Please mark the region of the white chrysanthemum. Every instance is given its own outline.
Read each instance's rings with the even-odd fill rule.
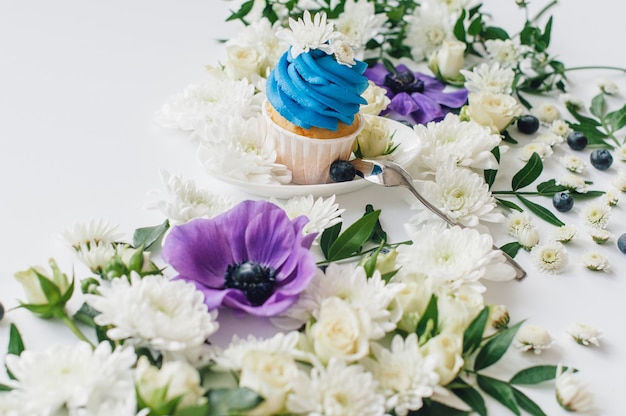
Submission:
[[[582,173],[586,167],[586,163],[580,158],[576,156],[568,155],[564,155],[560,160],[563,165],[568,170],[575,173]]]
[[[328,43],[334,31],[332,23],[327,23],[327,17],[325,13],[316,13],[312,20],[309,10],[305,10],[302,18],[296,20],[289,18],[289,25],[290,29],[285,29],[277,31],[276,36],[281,39],[291,44],[290,53],[293,58],[297,57],[302,53],[306,53],[312,50],[319,49],[326,52],[330,52]]]
[[[577,191],[575,192],[579,193],[588,193],[588,185],[583,178],[574,174],[568,173],[560,176],[556,181],[556,185],[564,186],[569,190]]]
[[[30,416],[23,413],[23,405],[22,400],[17,392],[11,391],[13,392],[0,392],[0,416]]]
[[[454,16],[449,13],[446,6],[435,1],[422,1],[420,7],[415,8],[413,15],[405,17],[409,24],[407,34],[405,41],[406,45],[411,48],[411,55],[415,61],[420,61],[425,59],[434,51],[443,44],[444,41],[453,38],[453,29],[455,21]]]
[[[202,133],[202,136],[210,139],[204,140],[198,152],[198,156],[205,169],[211,173],[254,184],[289,183],[291,179],[291,172],[283,165],[276,163],[276,153],[273,140],[264,134],[265,122],[261,117],[256,117],[246,120],[232,117],[222,121],[220,125]]]
[[[93,319],[98,325],[111,327],[107,330],[107,336],[114,340],[121,340],[128,344],[146,347],[173,355],[203,344],[207,338],[217,331],[219,325],[216,319],[218,311],[208,311],[202,294],[193,284],[182,281],[173,281],[161,276],[147,276],[142,279],[133,272],[129,280],[125,278],[114,279],[109,287],[100,286],[100,295],[85,295],[87,303],[101,313]]]
[[[621,168],[618,174],[618,175],[614,177],[611,183],[615,188],[622,192],[626,192],[626,170]]]
[[[377,384],[371,373],[365,371],[361,365],[347,365],[342,360],[331,359],[326,368],[314,367],[309,376],[301,371],[292,383],[293,392],[289,396],[287,400],[287,411],[298,414],[321,415],[344,415],[381,416],[385,414],[385,399],[377,390]]]
[[[464,286],[472,288],[479,292],[484,292],[484,288],[478,279],[497,280],[510,280],[515,276],[515,272],[507,263],[501,251],[493,249],[493,240],[489,234],[480,234],[477,230],[455,227],[443,230],[437,227],[425,227],[418,230],[408,230],[414,244],[398,246],[398,253],[397,262],[400,267],[400,276],[414,275],[427,277],[433,293],[454,293]]]
[[[422,176],[434,174],[437,169],[441,164],[451,160],[458,166],[481,170],[488,169],[498,169],[498,163],[492,152],[493,148],[500,144],[502,137],[498,134],[492,134],[490,129],[472,121],[461,121],[459,116],[450,113],[441,122],[431,122],[426,125],[416,125],[414,129],[420,139],[422,149],[417,158],[406,170],[415,175],[421,174]]]
[[[548,145],[549,146],[554,146],[556,145],[564,142],[564,138],[562,136],[555,134],[551,132],[546,132],[548,133],[543,133],[538,135],[535,140],[538,142],[542,142]]]
[[[534,141],[523,146],[519,151],[519,157],[522,161],[526,162],[529,160],[533,153],[535,153],[543,160],[547,157],[551,156],[553,153],[552,147],[545,143],[537,141]]]
[[[485,45],[490,61],[498,63],[503,68],[515,68],[521,60],[525,47],[521,45],[518,38],[513,39],[500,40],[502,39],[486,40]]]
[[[498,62],[490,64],[483,63],[473,68],[472,71],[464,70],[459,71],[464,75],[466,81],[464,85],[469,92],[474,93],[486,92],[496,94],[511,94],[515,73],[511,68],[502,68]]]
[[[555,229],[552,234],[552,239],[558,242],[563,243],[567,243],[571,241],[576,235],[577,231],[576,227],[567,225],[563,225]]]
[[[312,195],[306,196],[294,197],[283,203],[273,198],[270,199],[271,202],[282,208],[291,220],[303,215],[307,217],[309,221],[302,230],[303,235],[314,233],[320,235],[325,229],[333,226],[338,223],[342,222],[341,215],[346,209],[339,209],[339,205],[335,203],[335,194],[326,199],[320,197],[314,200]]]
[[[602,202],[603,202],[612,207],[617,205],[619,201],[620,197],[620,191],[614,188],[612,188],[608,190],[602,196],[601,198]]]
[[[99,274],[103,270],[105,265],[112,259],[116,252],[114,245],[108,242],[99,242],[95,244],[82,244],[78,247],[77,252],[79,260],[94,273]]]
[[[384,26],[386,22],[386,18],[385,13],[375,14],[375,7],[374,3],[364,0],[347,0],[344,6],[344,10],[333,23],[336,31],[340,32],[358,45],[358,50],[362,51],[367,42],[381,33],[384,33]]]
[[[396,301],[396,297],[403,289],[404,285],[397,283],[386,283],[377,270],[372,277],[368,278],[363,268],[333,263],[326,268],[325,273],[318,272],[306,290],[301,294],[297,303],[287,311],[285,316],[296,320],[300,325],[312,317],[317,319],[324,300],[331,297],[336,297],[349,302],[352,307],[365,310],[371,322],[370,338],[375,339],[380,339],[387,333],[395,329],[397,323],[402,313]],[[280,325],[280,320],[275,322]]]
[[[561,365],[557,365],[555,387],[556,398],[559,405],[568,411],[579,412],[583,412],[591,410],[593,403],[593,396],[580,381],[575,374],[573,368],[569,367],[566,371]]]
[[[399,335],[395,335],[388,350],[377,343],[372,345],[372,358],[366,358],[363,362],[364,367],[371,372],[379,384],[379,390],[385,397],[387,411],[394,411],[397,416],[405,416],[411,411],[416,411],[423,406],[423,398],[431,397],[439,381],[439,376],[434,370],[436,363],[432,357],[422,357],[416,333],[411,333],[405,340]]]
[[[85,222],[75,222],[72,227],[61,232],[61,238],[68,244],[78,250],[83,244],[88,246],[100,243],[109,244],[119,241],[124,235],[117,230],[118,225],[113,225],[102,219],[92,219]]]
[[[616,158],[622,161],[626,161],[626,143],[625,143],[618,147],[614,150],[614,154]]]
[[[581,213],[582,220],[583,220],[585,225],[590,228],[597,228],[604,229],[607,227],[610,217],[611,210],[610,206],[606,204],[601,201],[594,201],[586,204]]]
[[[260,106],[261,100],[255,94],[255,86],[245,79],[239,80],[231,80],[220,70],[211,70],[207,81],[199,85],[190,85],[181,92],[171,96],[156,115],[156,122],[163,127],[188,131],[193,131],[221,121],[225,115],[235,117],[248,118],[260,113]]]
[[[614,95],[618,93],[619,92],[619,88],[617,84],[612,80],[607,78],[599,78],[596,80],[596,84],[600,91],[606,94],[610,95]]]
[[[518,348],[523,351],[531,351],[539,355],[543,350],[551,347],[554,342],[552,335],[544,328],[540,326],[532,324],[524,324],[518,331],[515,337],[515,343]]]
[[[561,243],[555,242],[550,242],[548,243],[534,246],[531,251],[531,256],[535,265],[540,271],[551,274],[558,274],[564,269],[568,261],[566,248]]]
[[[299,335],[298,331],[292,331],[285,333],[279,332],[270,338],[259,338],[249,334],[246,338],[241,338],[235,334],[229,345],[219,354],[215,358],[215,365],[214,369],[218,371],[240,371],[244,365],[244,361],[249,352],[254,351],[258,351],[282,355],[301,357],[302,353],[297,350]]]
[[[539,233],[537,227],[530,225],[524,227],[520,227],[517,231],[515,236],[519,244],[526,250],[530,250],[534,247],[539,243],[540,239]]]
[[[529,214],[525,211],[512,211],[507,217],[506,224],[507,226],[508,234],[514,237],[517,237],[518,231],[523,228],[530,227],[532,224],[532,219]]]
[[[557,135],[562,137],[565,138],[572,132],[572,130],[569,126],[564,120],[560,119],[553,121],[550,126],[550,132]]]
[[[600,346],[599,338],[601,337],[601,332],[594,327],[585,323],[579,322],[575,322],[570,325],[566,331],[578,344],[582,345],[587,346],[591,345]]]
[[[496,208],[496,202],[482,176],[466,168],[458,168],[451,162],[441,164],[437,169],[434,181],[420,181],[415,183],[424,197],[448,216],[452,220],[469,227],[476,227],[482,222],[503,222],[505,218]],[[435,214],[426,211],[423,205],[416,203],[411,208],[418,208],[430,218]],[[413,224],[422,220],[419,215],[410,220]]]
[[[155,208],[160,210],[168,219],[171,224],[175,225],[184,223],[195,218],[211,218],[224,212],[231,208],[234,204],[233,200],[230,196],[217,194],[210,191],[198,188],[196,184],[193,180],[185,180],[179,175],[171,175],[164,170],[161,170],[161,180],[164,185],[166,195],[165,199],[158,201],[148,205],[148,209]]]
[[[611,268],[607,257],[601,253],[597,251],[588,251],[583,254],[582,259],[582,264],[588,269],[594,271],[599,271],[610,272]]]
[[[64,410],[69,414],[110,415],[135,415],[136,404],[132,370],[136,357],[132,348],[118,348],[113,352],[109,343],[103,342],[94,350],[86,342],[73,345],[55,345],[42,352],[26,350],[20,355],[7,355],[6,360],[7,367],[15,377],[17,385],[13,392],[21,401],[23,414],[36,415],[58,414]]]
[[[605,243],[614,237],[612,233],[608,230],[603,228],[589,227],[588,226],[587,230],[593,241],[598,244],[603,244]]]
[[[577,111],[583,110],[585,106],[583,100],[576,96],[570,93],[564,93],[559,96],[560,101],[564,104],[569,108],[571,108]]]
[[[543,102],[532,109],[532,113],[544,124],[549,125],[556,120],[561,118],[561,114],[559,110],[555,104],[548,102]]]

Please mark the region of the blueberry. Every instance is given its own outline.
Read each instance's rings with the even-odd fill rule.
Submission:
[[[2,320],[4,316],[5,312],[4,307],[1,302],[0,304],[0,320]]]
[[[530,114],[526,114],[521,116],[517,121],[517,127],[519,131],[525,134],[532,134],[536,132],[539,128],[540,124],[538,118]]]
[[[581,150],[585,148],[588,142],[588,140],[584,133],[577,131],[572,131],[567,137],[567,142],[571,149],[576,150]]]
[[[345,160],[337,160],[332,163],[330,167],[330,179],[334,182],[344,182],[353,180],[356,174],[356,170],[354,166],[349,162]]]
[[[608,150],[604,149],[594,149],[590,155],[590,161],[593,166],[597,169],[601,170],[605,170],[609,168],[612,164],[613,158],[611,154]]]
[[[559,192],[553,195],[553,204],[556,209],[561,212],[566,212],[572,209],[574,202],[573,198],[569,193],[565,192]]]
[[[617,245],[619,249],[622,253],[626,254],[626,232],[619,237],[617,241]]]

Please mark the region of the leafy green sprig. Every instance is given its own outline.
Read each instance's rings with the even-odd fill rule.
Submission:
[[[626,104],[617,110],[609,111],[606,101],[604,91],[592,98],[589,108],[592,117],[582,115],[576,107],[570,103],[566,103],[566,108],[576,121],[567,123],[573,130],[581,132],[588,138],[588,146],[613,148],[621,146],[626,140],[626,138],[621,141],[615,136],[617,132],[626,126]]]

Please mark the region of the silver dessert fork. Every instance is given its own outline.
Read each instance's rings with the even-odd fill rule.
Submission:
[[[398,186],[408,188],[415,197],[427,208],[449,224],[453,226],[458,226],[462,228],[466,228],[465,226],[452,220],[420,194],[413,184],[413,179],[406,170],[399,165],[393,162],[384,160],[374,160],[356,159],[351,161],[356,170],[358,175],[362,177],[366,180],[375,184],[387,187],[396,187]],[[526,272],[514,259],[494,245],[492,249],[501,251],[509,264],[515,269],[516,275],[516,279],[521,279],[526,276]]]

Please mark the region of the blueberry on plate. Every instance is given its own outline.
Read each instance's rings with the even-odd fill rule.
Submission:
[[[336,160],[331,164],[330,169],[330,179],[334,182],[344,182],[353,180],[356,174],[356,170],[354,166],[348,161],[344,160]]]
[[[617,242],[617,246],[620,251],[625,254],[626,254],[626,233],[624,233],[618,238]]]
[[[572,197],[569,193],[565,192],[559,192],[553,195],[553,205],[558,211],[562,212],[566,212],[572,209],[573,205],[574,205],[574,201]]]
[[[517,121],[517,127],[519,131],[525,134],[533,134],[539,129],[540,123],[537,117],[529,114],[525,114],[520,117]]]
[[[611,166],[613,162],[613,158],[610,152],[606,149],[596,149],[591,152],[590,157],[590,161],[592,165],[597,169],[602,170],[606,170]]]
[[[588,139],[584,133],[578,131],[574,131],[569,133],[567,137],[567,142],[571,149],[576,150],[580,150],[584,149],[587,145]]]

